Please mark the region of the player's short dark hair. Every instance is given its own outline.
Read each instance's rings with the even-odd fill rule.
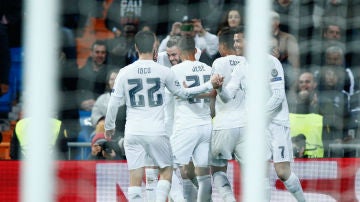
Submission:
[[[223,27],[223,28],[219,30],[218,35],[219,40],[219,44],[223,44],[229,49],[233,49],[234,39],[233,41],[234,37],[235,31],[229,27]]]
[[[239,26],[238,26],[231,28],[233,30],[234,34],[243,34],[244,36],[245,32],[245,27],[241,25]]]
[[[179,42],[179,41],[181,38],[181,37],[176,35],[174,36],[170,36],[170,37],[166,45],[168,48],[175,46],[177,46]]]
[[[182,36],[179,41],[178,45],[181,51],[187,52],[194,51],[195,49],[195,42],[194,37],[188,36]]]
[[[153,48],[155,41],[155,35],[153,32],[149,31],[139,31],[135,36],[135,44],[140,54],[141,53],[151,53],[153,52]]]

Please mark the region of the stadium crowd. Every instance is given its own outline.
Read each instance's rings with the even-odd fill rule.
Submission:
[[[226,201],[236,201],[226,176],[227,161],[234,158],[242,163],[243,136],[246,125],[245,119],[248,113],[242,104],[246,96],[246,14],[246,1],[242,0],[148,0],[63,0],[61,6],[59,66],[59,108],[52,122],[56,123],[52,145],[59,154],[57,159],[120,160],[128,159],[130,178],[129,198],[136,200],[141,196],[141,183],[145,172],[147,198],[167,198],[167,194],[180,194],[169,188],[175,186],[176,176],[182,179],[182,197],[191,201],[196,198],[200,201],[209,201],[211,194],[211,179]],[[360,55],[359,12],[360,0],[308,0],[304,1],[284,0],[273,0],[270,15],[271,29],[269,45],[271,76],[268,82],[271,94],[267,103],[268,129],[270,139],[282,145],[282,151],[276,151],[276,145],[271,145],[270,155],[279,178],[298,201],[305,201],[299,180],[290,168],[291,158],[356,157],[356,148],[344,149],[332,149],[333,144],[359,144],[360,128],[360,63],[357,59]],[[12,49],[22,48],[21,26],[24,17],[22,1],[6,0],[0,4],[0,102],[5,103],[5,96],[11,97],[10,108],[1,108],[1,132],[12,130],[10,141],[10,157],[15,160],[26,154],[25,127],[32,119],[23,116],[21,108],[14,118],[14,106],[21,106],[22,90],[12,82],[13,73],[11,64],[16,56]],[[86,32],[97,32],[94,19],[102,23],[108,35],[89,39],[85,50],[89,50],[88,54],[81,53],[80,41],[88,36]],[[79,157],[79,148],[69,153],[68,143],[85,142],[89,144],[87,158]],[[12,119],[17,123],[11,128],[4,126]],[[151,157],[152,163],[146,162],[144,151]],[[136,94],[143,89],[148,90],[146,96]],[[156,74],[159,78],[146,77],[150,74]],[[159,109],[166,115],[159,118]],[[194,75],[186,73],[188,66]],[[140,127],[139,120],[147,122]],[[144,148],[139,148],[140,144],[145,144]],[[173,168],[172,162],[178,166]]]
[[[58,26],[61,37],[61,47],[59,53],[59,97],[60,103],[57,117],[62,123],[68,134],[68,141],[74,142],[92,142],[92,137],[96,136],[95,128],[99,126],[99,121],[103,121],[104,117],[89,121],[89,129],[84,132],[80,123],[83,114],[90,118],[100,94],[109,93],[108,82],[109,72],[120,69],[138,60],[139,56],[134,47],[134,38],[136,33],[143,30],[150,30],[156,34],[159,47],[153,56],[154,60],[167,62],[169,67],[174,57],[166,53],[168,40],[175,36],[193,36],[198,50],[194,58],[212,67],[214,60],[220,57],[218,32],[225,27],[246,26],[245,11],[246,2],[242,0],[217,0],[175,1],[159,0],[153,1],[131,0],[63,0],[61,8],[61,21]],[[270,15],[273,39],[270,44],[273,55],[278,58],[284,68],[286,93],[288,101],[293,140],[296,146],[300,135],[306,144],[301,143],[304,154],[298,155],[298,149],[294,149],[295,156],[318,157],[356,157],[355,149],[331,150],[331,144],[339,144],[358,143],[359,130],[359,111],[360,107],[359,70],[360,63],[357,59],[360,53],[359,14],[356,10],[360,7],[360,2],[356,0],[336,0],[320,1],[314,0],[300,1],[273,0],[272,5],[273,11]],[[9,52],[15,48],[22,48],[21,26],[23,21],[23,1],[4,1],[0,6],[0,39],[2,44],[0,54],[1,95],[11,94],[11,109],[2,109],[1,116],[3,123],[2,132],[9,129],[6,125],[10,119],[11,110],[16,105],[21,105],[21,89],[15,89],[11,80],[11,61],[20,52]],[[103,23],[109,34],[104,37],[88,39],[92,43],[85,50],[90,50],[88,54],[81,50],[79,40],[85,36],[85,32],[96,32],[96,26],[92,24],[94,19]],[[125,111],[123,111],[118,123],[124,124]],[[120,132],[117,138],[122,139],[124,132]],[[68,152],[62,146],[61,152]],[[67,141],[58,141],[65,145]],[[313,117],[313,113],[321,117]],[[70,158],[78,158],[75,154]],[[16,116],[13,120],[21,119]]]

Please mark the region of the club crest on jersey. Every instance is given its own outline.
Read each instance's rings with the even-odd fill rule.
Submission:
[[[271,76],[274,78],[271,78],[271,82],[280,81],[282,80],[282,77],[278,77],[278,71],[276,69],[272,69],[271,72]]]
[[[276,69],[272,69],[271,72],[272,77],[276,77],[278,75],[278,71]]]

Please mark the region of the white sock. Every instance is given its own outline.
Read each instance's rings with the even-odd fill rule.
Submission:
[[[142,202],[143,200],[142,196],[142,192],[141,187],[135,186],[130,186],[132,187],[128,187],[128,198],[129,202]]]
[[[180,199],[184,199],[183,192],[183,188],[182,183],[180,179],[175,170],[174,169],[172,177],[172,181],[171,188],[169,194],[170,198],[174,201],[184,201]]]
[[[156,202],[166,202],[171,186],[171,183],[167,180],[159,180],[157,184],[156,195]]]
[[[211,199],[212,191],[211,180],[211,176],[209,175],[205,175],[203,176],[198,176],[196,177],[199,185],[199,187],[197,201],[202,201],[200,202],[206,201],[210,201]]]
[[[299,180],[297,176],[293,173],[291,173],[291,174],[287,180],[283,182],[288,191],[296,198],[298,202],[305,202],[305,199],[303,191]]]
[[[231,185],[229,181],[226,173],[222,171],[219,171],[213,174],[213,184],[215,188],[217,188],[221,196],[225,202],[236,202],[233,191],[232,190]]]
[[[189,179],[183,179],[183,193],[184,199],[185,199],[190,202],[190,201],[194,201],[193,196],[197,194],[194,193],[197,193],[195,188],[191,180]]]
[[[159,170],[157,169],[150,168],[146,168],[145,170],[146,178],[146,200],[149,202],[154,202],[156,199],[156,190],[158,182],[158,174]]]

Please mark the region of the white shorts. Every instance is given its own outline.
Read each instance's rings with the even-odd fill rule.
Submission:
[[[238,128],[227,129],[221,130],[214,130],[212,131],[210,151],[210,165],[222,167],[227,165],[228,160],[233,159],[233,154],[237,160],[242,163],[243,158],[245,139],[245,128],[243,127]]]
[[[272,159],[274,163],[285,162],[293,162],[293,152],[291,139],[290,134],[290,128],[273,123],[269,123],[269,129],[267,130],[268,134],[269,141],[267,141],[267,150],[269,155],[266,157],[270,160]]]
[[[204,125],[175,131],[173,136],[171,136],[170,140],[174,156],[173,160],[175,164],[180,165],[187,165],[192,158],[195,167],[209,167],[209,152],[211,132],[212,128],[211,124]]]
[[[128,169],[131,170],[147,166],[158,166],[161,168],[172,166],[172,153],[168,135],[164,134],[165,135],[157,136],[135,135],[125,135],[124,142],[125,152],[127,160]]]

